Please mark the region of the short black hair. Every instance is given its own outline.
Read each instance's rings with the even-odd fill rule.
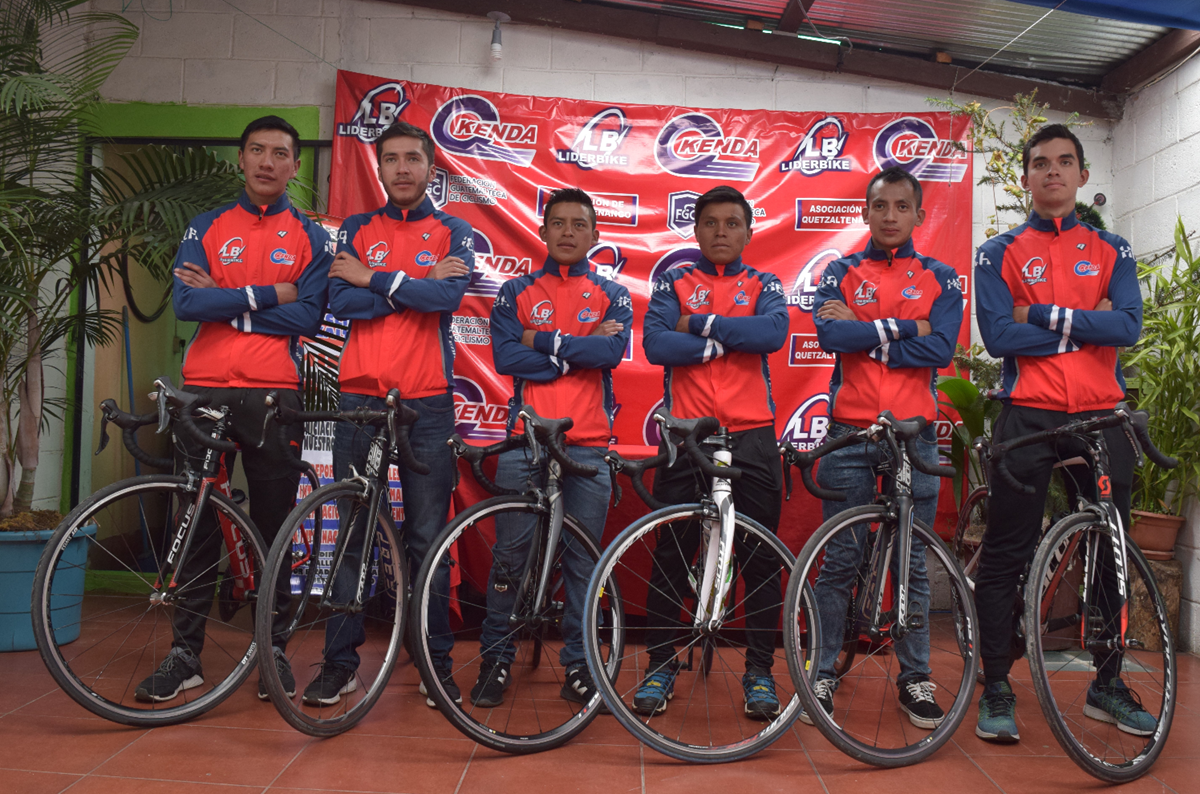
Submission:
[[[704,209],[711,204],[732,203],[741,206],[745,216],[747,227],[750,227],[753,221],[753,211],[749,203],[741,192],[730,186],[722,185],[711,189],[696,200],[694,207],[695,223],[699,223],[700,218]]]
[[[594,229],[596,225],[596,215],[592,199],[586,192],[578,188],[562,188],[553,191],[543,207],[543,225],[552,207],[562,203],[577,203],[587,208]]]
[[[398,137],[411,137],[419,140],[430,164],[433,165],[435,160],[435,145],[429,134],[424,130],[410,123],[396,120],[375,139],[374,144],[377,159],[382,158],[382,147],[384,142],[390,139]]]
[[[300,136],[296,129],[287,121],[281,117],[273,115],[267,115],[251,121],[244,130],[241,136],[239,149],[244,151],[249,136],[256,131],[265,130],[278,130],[290,135],[293,141],[293,157],[298,160],[300,155]]]
[[[1050,124],[1042,127],[1030,137],[1023,147],[1022,159],[1023,165],[1023,173],[1027,176],[1032,148],[1046,141],[1056,139],[1065,139],[1071,141],[1074,145],[1080,169],[1085,167],[1084,151],[1081,141],[1075,136],[1065,124]]]
[[[907,181],[911,186],[913,191],[917,210],[921,209],[923,198],[923,190],[918,179],[908,171],[899,166],[893,166],[883,170],[869,180],[866,190],[866,200],[869,206],[871,199],[871,193],[876,183],[893,184]]]

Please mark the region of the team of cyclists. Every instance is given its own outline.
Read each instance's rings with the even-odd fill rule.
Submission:
[[[340,410],[381,407],[393,387],[419,416],[411,431],[412,448],[431,473],[401,472],[405,501],[404,536],[414,574],[448,516],[454,465],[447,441],[454,432],[452,312],[458,308],[475,267],[470,224],[435,208],[426,191],[435,170],[435,145],[426,131],[398,120],[374,141],[386,205],[344,221],[335,240],[289,204],[285,188],[299,166],[299,136],[285,119],[268,115],[249,124],[242,136],[238,160],[246,179],[240,199],[193,219],[176,256],[174,306],[178,318],[200,323],[183,365],[186,391],[211,395],[255,436],[269,390],[294,407],[300,406],[300,335],[315,335],[326,309],[351,324],[340,362]],[[1075,194],[1089,179],[1081,143],[1065,126],[1048,124],[1031,137],[1024,150],[1024,182],[1034,206],[1027,222],[980,245],[974,262],[978,325],[989,354],[1003,359],[1003,408],[993,431],[997,442],[1111,410],[1125,393],[1117,349],[1136,342],[1141,328],[1141,298],[1130,248],[1122,238],[1086,225],[1075,216]],[[730,433],[733,462],[744,474],[732,485],[740,509],[774,533],[779,527],[782,487],[768,359],[787,339],[788,311],[779,278],[742,260],[753,236],[751,207],[739,191],[722,185],[695,200],[695,235],[702,255],[696,263],[669,270],[654,283],[642,330],[646,360],[664,368],[664,405],[679,419],[715,416]],[[870,425],[884,409],[930,422],[917,447],[930,464],[936,462],[937,372],[950,363],[964,314],[956,270],[915,250],[912,234],[925,218],[920,181],[898,167],[870,178],[863,217],[871,236],[864,250],[831,263],[821,277],[813,311],[820,346],[837,357],[829,389],[832,439]],[[611,494],[604,460],[615,412],[612,376],[630,342],[634,311],[626,288],[592,271],[586,253],[599,240],[592,200],[579,189],[562,189],[547,199],[539,232],[548,252],[542,268],[503,284],[490,315],[495,371],[513,378],[512,408],[529,403],[540,415],[575,419],[565,441],[571,458],[601,470],[594,478],[570,477],[564,488],[565,507],[600,541]],[[993,497],[1007,509],[990,511],[976,581],[984,678],[976,735],[987,741],[1016,742],[1015,697],[1008,682],[1018,582],[1036,547],[1051,469],[1063,451],[1042,446],[1018,450],[1008,465],[1033,498],[992,477]],[[533,530],[520,519],[499,522],[480,650],[483,662],[467,697],[476,708],[503,704],[514,649],[504,624]],[[671,627],[681,623],[677,604],[654,595],[683,589],[700,530],[684,526],[670,545],[685,551],[652,559],[646,612],[659,620],[646,638],[651,663],[630,704],[640,714],[661,714],[673,696],[677,666]],[[737,549],[749,591],[743,692],[747,717],[769,721],[781,712],[771,668],[782,600],[778,570],[756,570],[753,549]],[[299,474],[280,461],[299,452],[304,430],[291,424],[290,435],[268,438],[261,448],[243,450],[252,517],[270,544],[293,503]],[[204,681],[199,657],[216,578],[174,613],[174,645],[156,672],[136,687],[139,701],[166,702]],[[859,550],[849,536],[824,567],[814,587],[824,638],[814,690],[823,709],[835,713],[837,682],[833,665]],[[566,551],[561,697],[584,704],[596,690],[584,660],[580,614],[592,563]],[[357,649],[364,641],[361,616],[344,616],[327,624],[322,670],[302,694],[304,703],[329,705],[356,688]],[[916,630],[896,644],[898,702],[914,726],[933,730],[945,718],[930,683],[928,631]],[[1097,676],[1087,693],[1088,716],[1142,736],[1156,724],[1118,677],[1121,658],[1116,652],[1096,660]],[[829,454],[817,471],[821,485],[848,493],[851,505],[871,503],[886,453],[864,443]],[[653,495],[665,503],[691,502],[704,481],[687,455],[656,472]],[[364,467],[372,430],[338,424],[333,453],[335,478]],[[1113,495],[1127,526],[1134,452],[1120,431],[1110,432]],[[450,675],[453,643],[445,613],[429,616],[442,684],[460,703],[462,694]],[[525,450],[501,455],[496,483],[517,490],[536,472]],[[913,614],[930,608],[924,548],[914,539],[910,577]],[[913,473],[916,518],[932,526],[939,486],[935,476]],[[290,696],[295,688],[281,634],[273,642],[274,661]],[[516,410],[510,410],[509,433],[522,432]],[[825,502],[826,519],[849,505]],[[176,458],[203,453],[185,444]],[[449,588],[448,568],[436,580]]]

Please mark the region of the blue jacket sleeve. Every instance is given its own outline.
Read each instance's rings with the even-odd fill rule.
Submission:
[[[330,278],[328,287],[330,312],[336,317],[343,320],[370,319],[398,311],[384,296],[377,295],[367,288],[354,286],[340,278]],[[353,217],[344,222],[338,232],[337,252],[345,251],[361,261],[361,257],[355,245],[355,237],[361,225],[357,218]]]
[[[759,354],[767,354],[779,350],[787,340],[789,317],[781,283],[774,274],[764,273],[760,275],[762,287],[756,303],[754,316],[742,317],[732,317],[713,314],[705,315],[693,315],[689,320],[689,332],[705,338],[714,339],[726,347],[735,351]]]
[[[715,339],[679,332],[674,329],[681,315],[681,308],[669,272],[655,281],[646,315],[643,322],[643,346],[649,363],[661,366],[682,366],[707,362],[725,354],[724,345]]]
[[[867,355],[887,364],[889,368],[945,367],[950,364],[955,350],[963,317],[963,300],[956,274],[947,267],[937,269],[941,286],[941,293],[931,306],[928,320],[932,330],[927,336],[913,336],[896,341],[881,344]]]
[[[369,289],[374,295],[383,297],[399,308],[405,308],[425,313],[457,311],[469,284],[474,267],[474,258],[472,232],[469,225],[457,219],[449,221],[453,243],[446,257],[458,257],[468,266],[468,273],[462,276],[445,279],[421,278],[415,279],[400,271],[392,273],[377,273],[372,276]]]
[[[328,274],[331,262],[333,242],[319,225],[312,223],[307,225],[312,254],[312,258],[296,283],[297,299],[292,303],[272,306],[254,313],[248,328],[237,326],[238,320],[234,321],[239,330],[286,336],[298,335],[315,336],[320,327],[327,306]],[[240,321],[245,324],[245,317]]]
[[[882,345],[917,335],[916,322],[911,320],[884,319],[873,321],[851,320],[836,320],[818,317],[818,309],[829,300],[847,302],[847,297],[842,293],[841,284],[848,272],[848,263],[844,260],[837,260],[829,265],[823,275],[814,299],[812,315],[817,334],[818,342],[824,351],[834,353],[852,353],[870,351]]]
[[[1017,323],[1012,316],[1014,304],[1011,292],[1002,275],[1004,247],[996,237],[982,244],[977,252],[975,270],[976,314],[980,332],[989,355],[998,358],[1016,355],[1029,356],[1047,356],[1079,349],[1067,336],[1030,323]]]
[[[173,291],[173,307],[177,318],[186,321],[215,322],[226,322],[250,312],[274,306],[278,303],[274,286],[249,286],[238,288],[222,288],[218,287],[192,288],[175,275]],[[203,232],[197,218],[188,228],[178,250],[174,263],[174,269],[181,269],[185,262],[197,265],[210,273],[210,265],[202,242]]]
[[[1108,299],[1114,304],[1111,311],[1076,309],[1050,304],[1039,304],[1030,307],[1028,322],[1069,337],[1073,342],[1115,347],[1128,347],[1136,343],[1140,335],[1143,303],[1136,272],[1136,262],[1127,243],[1122,238],[1101,234],[1117,251],[1118,255],[1109,284]]]
[[[551,355],[567,361],[571,367],[594,369],[613,369],[620,364],[631,337],[633,316],[631,299],[627,289],[613,281],[604,281],[603,287],[609,298],[609,306],[601,322],[612,320],[622,324],[624,330],[613,336],[574,336],[557,331],[550,333],[538,333],[534,340],[534,350]]]
[[[525,329],[519,319],[516,310],[517,286],[521,279],[505,282],[493,305],[490,322],[494,366],[498,374],[539,382],[551,382],[569,370],[569,364],[561,359],[533,349],[524,345],[521,340]]]

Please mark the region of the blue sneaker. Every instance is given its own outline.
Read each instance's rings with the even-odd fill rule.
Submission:
[[[745,702],[744,710],[746,715],[752,719],[766,721],[776,718],[780,713],[780,705],[775,688],[775,683],[769,670],[750,668],[744,675],[742,680]]]
[[[979,701],[979,710],[976,735],[983,739],[997,743],[1009,744],[1019,741],[1019,735],[1015,721],[1015,706],[1016,698],[1008,681],[986,685]]]
[[[664,712],[667,707],[667,702],[673,698],[674,685],[678,670],[677,663],[669,662],[648,673],[635,693],[632,703],[633,710],[637,713],[646,716],[651,716]]]
[[[1095,680],[1089,687],[1083,712],[1087,717],[1104,722],[1115,724],[1119,730],[1133,735],[1144,736],[1153,734],[1157,727],[1157,720],[1143,708],[1139,698],[1119,677],[1113,679],[1106,685],[1101,685]]]

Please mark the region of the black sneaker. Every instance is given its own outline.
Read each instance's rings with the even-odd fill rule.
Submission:
[[[832,716],[834,708],[833,699],[833,693],[835,688],[833,679],[818,679],[813,685],[814,693],[820,705],[828,715]],[[798,718],[807,725],[814,725],[812,718],[808,715],[806,711],[802,710]]]
[[[156,672],[141,682],[134,691],[135,699],[142,702],[164,702],[173,699],[183,691],[203,684],[201,664],[199,658],[187,648],[173,647],[160,665]]]
[[[305,705],[316,706],[337,704],[341,699],[341,695],[353,692],[357,689],[357,682],[354,670],[339,665],[331,664],[323,664],[317,676],[306,688],[302,696],[302,701]]]
[[[561,689],[560,694],[563,699],[585,706],[597,693],[597,688],[586,664],[577,664],[567,670],[564,684]]]
[[[470,693],[470,699],[473,705],[487,708],[496,707],[503,703],[504,693],[511,682],[510,669],[510,663],[484,658],[481,662],[479,674],[477,681]]]
[[[933,690],[937,688],[935,684],[927,680],[915,680],[899,686],[899,701],[902,709],[907,713],[912,724],[920,728],[931,730],[935,729],[944,721],[945,715],[942,709],[938,705],[933,695]]]
[[[295,695],[296,687],[295,680],[288,661],[283,650],[277,647],[273,647],[273,653],[275,666],[286,695],[289,699]],[[270,698],[260,674],[258,689],[258,698],[265,701]]]
[[[451,671],[447,669],[438,671],[439,677],[443,688],[454,703],[461,705],[462,701],[462,697],[460,689],[453,679]],[[428,694],[424,681],[419,682],[419,692],[426,697],[426,705],[431,708],[436,708],[437,704]]]

